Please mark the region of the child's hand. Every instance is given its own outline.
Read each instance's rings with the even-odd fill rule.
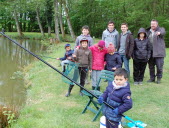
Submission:
[[[93,70],[89,70],[90,74],[92,71]]]
[[[98,96],[100,97],[96,100],[101,104],[103,103],[103,97],[102,96]]]
[[[71,57],[67,57],[68,60],[71,60]]]
[[[60,60],[60,58],[56,58],[56,60]]]
[[[116,70],[118,68],[115,67],[113,68],[112,69],[112,70]]]
[[[76,57],[76,55],[74,54],[71,55],[74,57]]]

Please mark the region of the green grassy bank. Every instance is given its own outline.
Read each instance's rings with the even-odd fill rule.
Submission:
[[[93,119],[94,114],[88,111],[84,114],[81,113],[88,100],[88,98],[84,96],[83,97],[79,96],[79,87],[75,86],[70,97],[64,97],[67,91],[68,85],[63,82],[61,78],[61,75],[41,62],[37,61],[25,67],[25,79],[30,81],[27,83],[32,86],[27,90],[27,101],[25,106],[21,111],[19,118],[16,123],[12,125],[12,128],[99,128],[99,118],[95,122],[91,122],[92,117]],[[165,59],[164,72],[164,76],[161,84],[151,83],[153,84],[148,84],[144,82],[142,86],[134,86],[132,78],[132,59],[130,62],[131,76],[130,83],[131,81],[131,86],[133,102],[133,108],[125,114],[134,119],[135,120],[140,120],[148,124],[147,128],[168,128],[169,126],[168,120],[169,114],[169,104],[168,100],[169,94],[168,92],[169,88],[168,82],[169,74],[169,69],[168,65],[169,61],[168,55]],[[53,46],[47,50],[46,56],[55,57],[59,57],[63,56],[64,50],[63,48],[64,44],[60,44]],[[61,68],[58,61],[54,59],[44,58],[46,61],[61,71]],[[149,79],[148,69],[147,67],[144,81],[146,81]],[[105,82],[101,85],[102,92],[106,86]],[[86,88],[91,89],[91,84],[85,86]],[[167,49],[167,56],[169,53],[169,49]]]

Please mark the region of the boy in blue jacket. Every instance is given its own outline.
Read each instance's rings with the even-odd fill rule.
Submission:
[[[65,64],[69,63],[69,61],[72,61],[72,55],[74,52],[74,50],[71,50],[71,45],[69,44],[65,44],[65,49],[66,51],[64,57],[60,58],[57,58],[57,60],[61,60],[61,63],[63,72],[65,72]]]
[[[115,48],[113,44],[109,44],[108,49],[107,47],[107,52],[109,52],[105,55],[105,59],[106,63],[105,68],[106,70],[114,72],[115,70],[122,67],[122,62],[121,57],[116,51],[115,53]]]
[[[121,114],[127,111],[132,108],[132,103],[130,87],[129,83],[127,82],[128,80],[128,74],[126,70],[122,68],[119,68],[115,71],[114,76],[114,81],[109,83],[104,93],[98,98],[98,102],[101,103],[103,103],[103,101],[107,102],[110,105],[115,109],[113,109],[105,105],[103,109],[103,114],[106,118],[106,128],[118,128],[119,122],[121,122],[122,115]]]

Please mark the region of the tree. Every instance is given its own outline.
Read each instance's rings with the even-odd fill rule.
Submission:
[[[54,0],[54,6],[55,4],[54,8],[55,6],[55,35],[58,41],[60,41],[59,32],[59,21],[58,16],[59,12],[58,7],[58,0]]]
[[[67,22],[71,36],[75,41],[75,36],[72,26],[69,15],[69,12],[67,6],[67,1],[65,0],[61,1],[63,2],[63,5],[66,17],[67,21]]]

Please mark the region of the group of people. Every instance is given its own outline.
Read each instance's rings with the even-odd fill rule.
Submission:
[[[101,70],[106,70],[114,72],[114,81],[109,82],[107,87],[103,94],[98,98],[98,102],[101,103],[104,101],[110,104],[110,105],[116,109],[112,109],[107,106],[104,107],[103,112],[106,118],[106,128],[118,128],[118,125],[121,119],[121,114],[126,111],[132,108],[132,103],[130,87],[128,80],[130,76],[129,61],[132,57],[133,61],[133,73],[134,85],[142,85],[143,80],[147,62],[149,65],[150,79],[146,82],[155,82],[158,84],[160,83],[162,78],[165,53],[165,43],[164,41],[165,29],[159,26],[157,20],[152,20],[150,28],[146,29],[141,27],[138,32],[137,36],[134,40],[133,34],[128,30],[128,23],[121,23],[121,34],[115,28],[115,24],[113,21],[109,21],[107,27],[105,31],[103,31],[102,38],[97,44],[93,45],[93,40],[89,33],[89,27],[85,25],[82,28],[82,34],[77,37],[74,50],[71,50],[70,44],[65,45],[66,52],[64,58],[56,58],[62,61],[63,72],[65,71],[64,66],[65,63],[68,63],[68,61],[74,61],[79,63],[80,85],[84,87],[85,83],[86,76],[88,71],[91,72],[92,80],[92,89],[96,89],[100,91],[100,86],[98,87],[97,83]],[[66,97],[70,96],[71,91],[74,85],[70,85],[67,93]],[[80,95],[83,96],[82,89],[80,87]],[[124,64],[124,69],[122,68],[122,64]],[[155,72],[155,65],[157,70],[155,74]]]

